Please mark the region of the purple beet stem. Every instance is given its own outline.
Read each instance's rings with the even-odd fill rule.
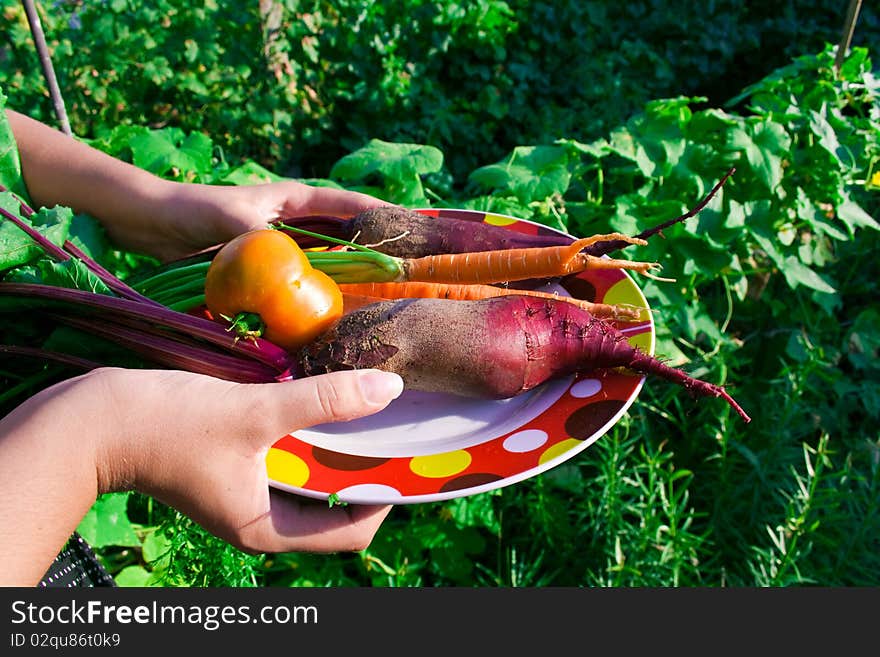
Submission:
[[[101,367],[101,364],[87,359],[60,352],[38,348],[15,345],[0,344],[0,352],[5,353],[43,360],[48,360],[76,367],[87,371]]]
[[[64,248],[58,247],[39,232],[12,213],[0,207],[0,214],[14,223],[29,236],[52,257],[61,262],[67,261],[72,257],[77,257],[112,290],[121,296],[153,305],[160,305],[138,293],[101,266],[69,241],[65,241]],[[28,205],[19,199],[23,213],[27,216],[31,216],[33,211]]]
[[[286,372],[291,364],[289,354],[283,349],[265,340],[238,340],[221,326],[213,321],[174,311],[162,306],[146,305],[137,301],[109,296],[75,289],[50,286],[39,284],[0,282],[0,295],[4,294],[70,303],[76,306],[88,307],[114,315],[123,315],[151,322],[181,331],[190,336],[195,336],[273,367],[278,372]]]
[[[188,345],[161,335],[148,328],[130,328],[107,321],[95,321],[91,319],[57,315],[53,314],[54,318],[64,323],[117,343],[159,364],[244,383],[260,383],[276,381],[276,371],[269,367],[231,355],[194,348]]]

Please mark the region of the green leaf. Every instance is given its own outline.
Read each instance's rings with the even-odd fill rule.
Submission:
[[[136,137],[148,138],[151,132],[149,128],[139,125],[117,125],[107,134],[93,140],[83,139],[83,142],[97,149],[119,158],[129,155],[131,141]]]
[[[0,224],[0,272],[31,262],[44,255],[43,249],[28,235],[12,222],[4,219]],[[42,208],[28,219],[21,218],[59,247],[67,239],[73,214],[70,210],[59,206],[51,209]],[[18,200],[8,193],[0,193],[0,205],[9,211],[17,214],[20,206]]]
[[[228,172],[219,182],[228,185],[249,185],[274,182],[286,180],[286,178],[282,177],[252,161],[248,161],[242,165]]]
[[[101,224],[92,217],[84,214],[76,214],[72,219],[68,236],[68,240],[96,261],[100,261],[109,246],[106,234]]]
[[[139,588],[154,585],[158,585],[155,581],[154,575],[140,565],[132,565],[124,568],[118,573],[114,575],[114,581],[120,587],[132,587]]]
[[[868,308],[860,313],[856,318],[851,329],[846,337],[846,351],[848,359],[852,362],[853,366],[860,370],[873,369],[880,369],[880,317],[880,312],[872,308]]]
[[[837,208],[837,215],[852,233],[856,228],[861,227],[871,228],[875,230],[880,230],[880,224],[858,204],[847,197]]]
[[[139,546],[140,542],[127,515],[127,504],[129,493],[112,493],[103,495],[96,501],[77,527],[77,532],[93,547],[99,548],[109,546]]]
[[[849,240],[851,236],[829,221],[826,214],[827,211],[823,209],[816,203],[809,198],[803,188],[799,187],[797,191],[797,199],[796,204],[797,216],[818,232],[822,233],[836,240],[844,241]]]
[[[780,269],[785,267],[786,261],[785,257],[777,245],[775,233],[772,238],[763,232],[768,228],[763,226],[747,226],[748,231],[764,252]]]
[[[96,293],[107,294],[111,292],[103,281],[95,274],[80,260],[75,257],[63,262],[52,261],[44,259],[37,262],[42,284],[80,289]]]
[[[343,180],[362,180],[371,174],[378,173],[389,178],[400,181],[408,180],[425,174],[439,172],[443,163],[443,153],[433,146],[405,143],[395,143],[374,139],[360,149],[343,157],[335,163],[330,172],[330,177]]]
[[[726,212],[722,189],[699,214],[696,221],[688,222],[685,226],[691,233],[708,241],[711,248],[716,249],[732,242],[738,242],[742,236],[742,227],[744,223],[744,212],[742,206],[732,201]]]
[[[687,144],[683,135],[683,128],[690,120],[692,113],[687,104],[693,99],[683,97],[657,100],[648,103],[643,114],[635,117],[629,124],[637,140],[636,160],[644,176],[651,176],[661,171],[665,173],[675,166],[685,151]]]
[[[212,140],[201,132],[193,132],[186,136],[182,130],[175,128],[167,128],[160,130],[137,133],[128,141],[132,152],[132,161],[137,166],[162,177],[171,172],[177,174],[183,173],[188,174],[187,178],[192,179],[210,174],[212,159]]]
[[[6,102],[6,97],[0,88],[0,184],[24,199],[28,200],[27,194],[21,172],[19,156],[17,145],[5,112]]]
[[[99,363],[123,367],[133,367],[142,366],[142,362],[138,358],[112,342],[66,326],[60,326],[52,331],[42,346],[46,349],[79,356]]]
[[[744,153],[749,166],[758,180],[771,192],[775,191],[782,179],[783,173],[783,159],[788,155],[791,143],[791,138],[783,125],[768,120],[748,121],[743,127],[734,129],[729,134],[729,146]]]
[[[810,355],[810,348],[804,336],[798,332],[792,332],[789,336],[785,349],[785,354],[795,361],[801,363],[808,362]]]
[[[615,200],[614,214],[608,218],[609,229],[631,235],[634,235],[647,228],[680,215],[684,212],[684,207],[679,200],[656,200],[638,193],[634,193],[618,196]],[[672,234],[682,228],[675,227],[668,230],[666,234]],[[655,239],[653,247],[659,248],[660,244]]]
[[[568,155],[564,148],[557,146],[522,146],[516,148],[505,161],[479,168],[470,174],[469,180],[488,189],[502,192],[511,192],[523,203],[540,201],[557,194],[563,195],[570,185],[571,174],[568,168]]]
[[[639,148],[633,135],[628,129],[621,127],[612,131],[610,135],[610,141],[608,145],[610,151],[625,159],[635,162],[637,161]]]
[[[675,248],[680,253],[679,258],[685,257],[685,263],[682,268],[684,274],[689,275],[698,273],[710,279],[715,278],[719,272],[723,271],[731,266],[733,257],[731,250],[722,246],[714,247],[705,240],[685,235],[682,235],[676,238]]]
[[[727,130],[740,124],[741,119],[719,109],[710,108],[694,114],[688,124],[688,138],[691,142],[702,143],[709,143],[726,134]]]
[[[171,542],[164,532],[157,530],[148,532],[143,540],[142,553],[143,557],[146,562],[152,564],[166,557],[171,546]]]
[[[494,534],[501,532],[501,524],[496,514],[493,499],[498,496],[495,491],[469,497],[450,501],[448,505],[452,517],[461,527],[474,526],[482,526]]]
[[[603,158],[611,151],[608,142],[604,139],[600,139],[590,143],[585,143],[572,139],[559,139],[554,142],[557,145],[570,148],[573,151],[580,154],[592,156],[597,159]]]
[[[67,239],[73,218],[73,213],[69,208],[61,206],[56,206],[52,208],[41,208],[29,218],[30,224],[57,246],[62,246]]]
[[[871,67],[869,56],[869,49],[865,47],[853,47],[841,64],[839,71],[840,79],[852,82],[861,82],[866,71],[870,71]]]
[[[443,153],[433,146],[403,143],[391,143],[373,139],[366,146],[338,160],[331,169],[330,176],[345,181],[362,181],[372,175],[380,175],[385,186],[384,189],[357,188],[348,183],[347,187],[385,198],[391,202],[412,206],[429,204],[424,192],[421,176],[440,171],[443,163]]]
[[[731,199],[728,199],[727,208],[727,212],[724,218],[724,227],[732,229],[742,229],[746,224],[746,210],[744,205]]]
[[[655,342],[655,354],[663,360],[667,364],[674,367],[680,367],[690,362],[690,358],[678,347],[675,334],[664,324],[657,327]]]
[[[780,268],[788,284],[793,288],[802,285],[821,292],[830,293],[835,293],[836,289],[829,284],[814,271],[805,265],[796,256],[788,256],[784,262],[784,266]]]
[[[818,144],[836,159],[839,157],[839,151],[841,146],[834,128],[830,125],[825,115],[825,107],[822,114],[814,110],[809,110],[810,128],[814,135],[818,136]]]

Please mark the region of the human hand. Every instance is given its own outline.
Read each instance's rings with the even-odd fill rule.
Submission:
[[[264,227],[277,219],[323,214],[347,218],[371,208],[389,204],[367,194],[341,189],[308,185],[291,180],[247,186],[216,186],[173,182],[169,187],[169,197],[162,202],[161,211],[157,216],[161,217],[163,230],[144,234],[146,250],[164,260],[176,258],[226,241],[245,231]]]
[[[246,551],[263,552],[359,550],[367,546],[390,508],[386,506],[330,506],[292,495],[269,490],[265,460],[269,447],[285,434],[318,424],[348,420],[378,412],[402,391],[402,380],[396,375],[372,370],[343,372],[282,383],[243,385],[179,371],[107,370],[92,375],[97,381],[87,384],[105,391],[105,406],[115,410],[124,432],[115,427],[103,433],[102,452],[98,461],[99,492],[136,488],[174,507],[219,537]]]
[[[247,186],[210,185],[169,181],[100,151],[24,115],[7,109],[7,115],[18,145],[24,180],[35,205],[49,207],[59,204],[93,216],[101,222],[111,239],[118,247],[168,260],[187,255],[226,241],[247,230],[263,227],[275,219],[315,214],[350,217],[364,210],[387,204],[378,198],[347,190],[308,185],[291,180]]]
[[[270,445],[288,433],[317,424],[355,419],[381,410],[403,390],[399,376],[373,370],[345,371],[282,383],[240,384],[182,371],[103,368],[52,386],[31,398],[0,421],[0,555],[0,583],[36,582],[99,493],[135,489],[174,507],[217,536],[248,552],[323,552],[361,550],[369,544],[391,508],[386,505],[333,505],[269,489],[265,459]]]

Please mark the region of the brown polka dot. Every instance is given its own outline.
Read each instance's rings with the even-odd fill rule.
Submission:
[[[446,483],[439,489],[439,493],[465,489],[490,483],[501,479],[502,477],[499,475],[488,473],[473,473],[454,478]]]
[[[619,400],[606,400],[588,404],[575,411],[565,422],[565,428],[568,435],[580,440],[590,437],[617,414],[625,403]]]
[[[596,297],[596,289],[592,283],[585,279],[577,276],[568,276],[562,282],[562,286],[574,297],[595,303]]]
[[[482,221],[484,216],[483,213],[474,213],[473,211],[452,209],[441,209],[438,213],[438,218],[465,219],[475,221]]]
[[[384,457],[368,457],[341,453],[318,447],[313,447],[312,453],[317,462],[329,468],[338,470],[349,471],[355,471],[364,470],[380,466],[391,459]]]

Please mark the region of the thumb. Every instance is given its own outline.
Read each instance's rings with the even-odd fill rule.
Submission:
[[[245,396],[240,407],[248,410],[240,416],[243,422],[249,424],[246,431],[262,444],[269,440],[273,441],[290,432],[320,424],[346,421],[370,415],[381,410],[402,393],[404,385],[400,376],[394,373],[371,369],[334,372],[281,383],[247,385],[240,388]],[[258,427],[257,436],[253,430]]]

